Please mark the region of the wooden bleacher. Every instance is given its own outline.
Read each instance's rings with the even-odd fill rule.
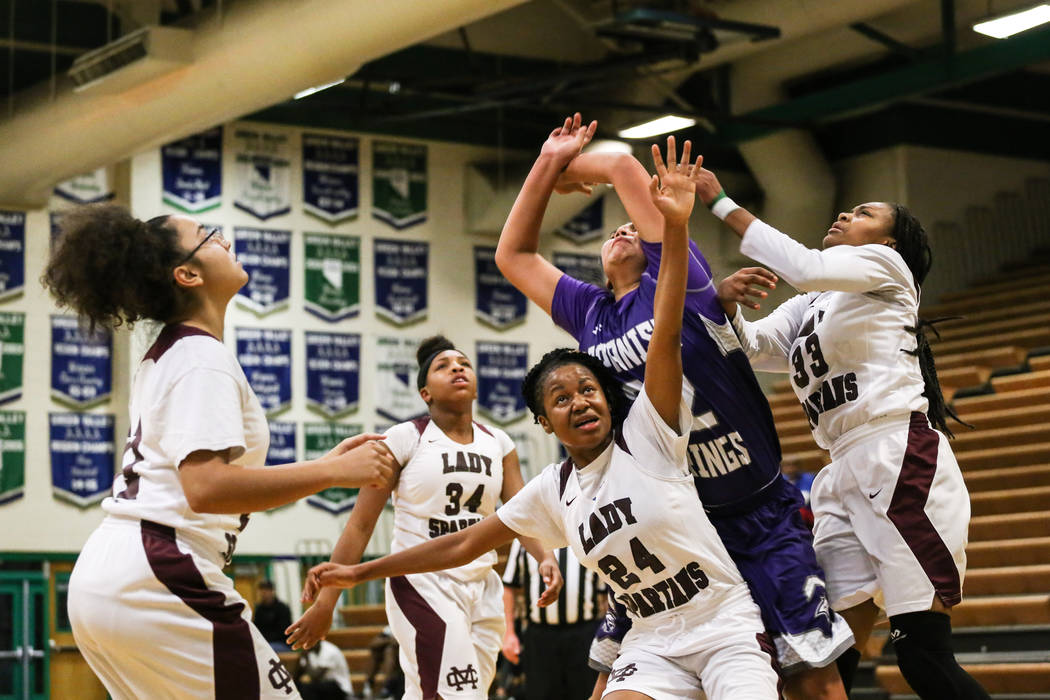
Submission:
[[[942,338],[930,338],[944,395],[963,419],[977,427],[973,430],[954,425],[953,447],[970,493],[972,515],[963,602],[952,612],[956,651],[961,664],[994,696],[1006,698],[1050,698],[1050,300],[1050,265],[1036,262],[972,288],[943,296],[940,304],[922,309],[924,319],[960,314],[966,318],[937,324]],[[824,466],[830,458],[813,443],[806,419],[787,381],[776,383],[770,401],[786,460],[794,460],[810,471]],[[884,622],[874,633],[860,678],[868,677],[869,683],[858,682],[853,698],[913,697],[896,665]]]

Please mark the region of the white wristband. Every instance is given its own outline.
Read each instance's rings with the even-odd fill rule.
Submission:
[[[732,199],[727,196],[722,196],[711,208],[711,213],[721,220],[724,220],[732,212],[740,208]]]

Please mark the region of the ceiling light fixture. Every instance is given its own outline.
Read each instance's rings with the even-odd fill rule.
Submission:
[[[345,77],[337,80],[327,83],[308,88],[296,93],[293,97],[293,99],[298,100],[335,86],[336,86],[345,82]]]
[[[1045,3],[1019,12],[1012,13],[974,24],[972,28],[976,32],[998,39],[1003,39],[1045,23],[1050,22],[1050,4]]]
[[[696,124],[696,119],[669,114],[619,131],[618,135],[622,138],[635,139],[641,139],[676,131]]]

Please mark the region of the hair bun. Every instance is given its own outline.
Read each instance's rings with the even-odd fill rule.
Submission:
[[[456,349],[453,343],[443,335],[436,335],[424,339],[420,344],[417,350],[416,356],[418,365],[422,365],[426,360],[436,353]]]

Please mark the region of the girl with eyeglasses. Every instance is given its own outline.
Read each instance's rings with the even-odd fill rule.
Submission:
[[[373,434],[346,439],[323,458],[304,463],[263,467],[269,440],[266,416],[234,355],[222,342],[226,307],[249,277],[217,229],[209,231],[192,218],[174,215],[140,221],[120,206],[105,205],[75,210],[63,219],[61,237],[41,279],[59,304],[70,308],[93,326],[114,327],[146,320],[164,325],[139,365],[130,392],[130,428],[122,463],[111,494],[101,505],[108,515],[86,542],[69,581],[69,616],[78,648],[114,699],[196,697],[223,699],[300,697],[278,657],[252,623],[250,607],[223,572],[251,512],[279,507],[329,487],[389,487],[394,460]]]

